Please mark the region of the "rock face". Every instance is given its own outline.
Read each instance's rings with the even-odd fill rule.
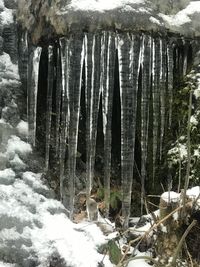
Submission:
[[[200,10],[198,1],[181,0],[177,1],[150,1],[146,0],[118,1],[117,3],[114,1],[109,4],[102,1],[89,1],[89,5],[87,1],[80,1],[79,3],[75,1],[63,1],[59,0],[55,1],[32,1],[18,0],[18,21],[28,30],[31,35],[33,43],[37,43],[42,38],[48,38],[54,35],[65,35],[72,31],[96,31],[101,30],[124,31],[150,31],[157,32],[159,31],[164,33],[169,32],[181,34],[192,37],[198,36],[200,35],[198,17]]]

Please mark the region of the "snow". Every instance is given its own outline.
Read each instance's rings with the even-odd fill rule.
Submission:
[[[9,169],[5,169],[0,171],[0,178],[5,178],[3,177],[8,178],[15,178],[15,173],[10,167]]]
[[[161,24],[160,21],[152,16],[149,18],[150,22],[151,22],[155,24],[161,25],[159,24]]]
[[[27,226],[25,226],[21,235],[17,230],[16,226],[0,231],[0,241],[2,242],[10,240],[12,243],[15,240],[27,239],[31,241],[32,245],[31,249],[35,250],[41,262],[40,266],[46,266],[48,258],[55,249],[66,262],[69,266],[90,267],[95,267],[103,258],[103,256],[97,252],[97,247],[107,241],[100,230],[96,225],[88,223],[84,223],[76,225],[70,221],[64,213],[56,214],[52,214],[47,210],[54,204],[55,209],[62,208],[64,211],[64,208],[60,202],[52,199],[48,199],[43,196],[33,192],[31,188],[22,181],[16,179],[14,185],[4,186],[6,185],[0,185],[0,194],[1,198],[0,207],[0,217],[5,216],[10,217],[10,221],[15,220]],[[37,179],[33,180],[38,176],[33,174],[31,178],[34,184],[38,183]],[[107,267],[112,266],[106,258],[105,262]],[[41,226],[38,228],[35,223],[35,221],[39,221]],[[31,176],[31,173],[24,173],[25,177]],[[31,211],[30,207],[35,206],[35,212]]]
[[[200,80],[198,77],[197,81],[198,85],[197,83],[197,87],[194,91],[194,95],[196,98],[197,100],[200,96]]]
[[[187,148],[185,144],[177,143],[177,145],[168,151],[168,154],[174,156],[172,155],[176,155],[178,159],[180,158],[182,160],[186,158],[187,156]]]
[[[170,192],[164,192],[161,196],[162,199],[167,203],[174,202],[178,202],[180,198],[180,194],[177,193],[173,191],[168,191]]]
[[[128,267],[148,267],[153,265],[149,265],[144,259],[133,259],[135,260],[130,261],[127,266]],[[137,257],[147,256],[147,255],[146,253],[142,253],[138,252],[137,255]]]
[[[195,186],[197,187],[194,187],[190,189],[188,189],[186,193],[187,195],[188,196],[193,198],[197,198],[200,197],[200,187],[199,186]]]
[[[11,9],[4,8],[4,9],[0,14],[0,19],[2,24],[7,25],[5,24],[10,24],[14,22],[13,19],[13,14]],[[1,6],[1,2],[0,4]]]
[[[18,153],[23,155],[26,154],[31,153],[32,151],[31,145],[23,141],[18,137],[14,135],[8,140],[8,144],[6,154],[10,157],[14,157],[15,153]]]
[[[196,119],[194,115],[193,114],[190,118],[190,122],[191,124],[196,126],[197,124],[198,126],[198,120]]]
[[[95,10],[100,12],[117,8],[124,7],[125,5],[132,4],[139,4],[144,3],[144,0],[131,0],[127,1],[123,0],[108,0],[110,1],[104,0],[73,0],[69,6],[69,8],[71,8],[75,10]]]
[[[10,161],[11,166],[16,168],[20,170],[25,169],[27,166],[20,158],[18,154],[15,154],[13,159],[11,160]]]
[[[56,253],[62,261],[66,262],[66,266],[81,267],[96,267],[102,260],[106,267],[112,267],[108,257],[98,253],[97,250],[98,246],[106,243],[107,239],[96,224],[86,221],[79,224],[75,224],[69,220],[67,216],[68,212],[60,202],[52,198],[52,193],[41,179],[41,173],[26,172],[22,173],[20,179],[10,167],[0,171],[0,249],[6,255],[3,257],[14,263],[16,262],[20,266],[25,266],[23,261],[28,260],[29,256],[33,257],[37,254],[37,262],[39,262],[39,267],[45,267],[49,265],[50,258]],[[25,155],[31,152],[31,146],[23,141],[18,136],[11,136],[7,143],[6,152],[7,155],[13,155],[12,159],[7,158],[9,164],[14,163],[18,165],[23,164],[23,162],[18,155]],[[0,262],[0,267],[10,267],[15,265]]]
[[[5,52],[1,55],[0,56],[0,68],[1,78],[4,77],[5,74],[7,78],[8,76],[9,78],[10,79],[15,79],[19,80],[18,69],[18,68],[17,64],[13,64],[11,61],[11,60],[10,56],[6,53]]]
[[[21,120],[16,127],[16,129],[17,129],[19,134],[21,135],[28,136],[28,123],[22,120]]]
[[[163,18],[169,25],[178,27],[191,22],[191,20],[190,16],[197,12],[200,12],[200,1],[196,1],[194,2],[190,2],[190,4],[184,9],[180,11],[176,14],[175,15],[171,15],[159,14],[161,18]]]
[[[13,264],[9,264],[1,262],[0,263],[0,267],[15,267],[15,265]]]

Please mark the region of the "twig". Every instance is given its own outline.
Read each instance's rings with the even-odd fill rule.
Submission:
[[[193,220],[191,224],[188,227],[182,236],[179,242],[175,252],[171,263],[171,267],[175,266],[176,265],[176,261],[181,248],[184,241],[186,237],[192,228],[196,225],[197,221],[195,220]]]
[[[186,192],[188,188],[189,182],[190,169],[191,157],[191,150],[190,139],[191,123],[190,123],[192,108],[192,98],[193,92],[194,91],[190,90],[189,103],[188,115],[187,132],[187,162],[186,175],[184,187],[183,198],[183,212],[182,217],[186,216],[185,215],[185,211],[186,197]]]
[[[148,204],[149,204],[157,208],[159,208],[159,206],[149,201],[148,200]]]
[[[186,254],[187,254],[189,259],[190,263],[191,266],[189,267],[194,267],[191,254],[190,253],[188,250],[187,244],[188,243],[184,242]]]
[[[120,267],[125,258],[127,254],[130,249],[131,245],[137,242],[138,241],[142,240],[152,232],[150,231],[152,231],[160,225],[165,221],[170,218],[173,214],[183,208],[183,206],[180,206],[178,207],[162,219],[156,223],[147,231],[141,236],[137,237],[137,238],[130,241],[126,250],[123,256],[117,265],[117,267]]]

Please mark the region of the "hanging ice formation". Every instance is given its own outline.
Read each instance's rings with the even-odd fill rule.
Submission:
[[[71,218],[73,214],[74,199],[76,187],[76,165],[79,128],[80,106],[85,104],[85,144],[86,182],[87,196],[91,193],[95,171],[95,163],[97,134],[100,130],[98,124],[98,116],[102,113],[103,129],[103,161],[105,209],[108,217],[109,208],[112,161],[112,142],[114,117],[113,110],[113,98],[115,90],[119,90],[120,94],[120,108],[121,115],[120,119],[121,125],[120,133],[121,139],[121,163],[122,199],[122,214],[125,218],[124,226],[127,227],[130,213],[132,187],[134,167],[134,161],[140,161],[139,168],[141,183],[141,198],[144,199],[146,183],[149,176],[157,179],[156,167],[162,159],[163,148],[165,133],[171,124],[172,114],[173,88],[173,71],[175,67],[180,69],[180,60],[184,61],[182,68],[185,72],[187,59],[179,54],[172,42],[163,37],[153,37],[147,34],[141,34],[123,33],[117,34],[113,32],[105,31],[104,32],[71,34],[67,37],[63,37],[48,46],[48,50],[47,83],[46,93],[45,162],[46,171],[52,168],[51,158],[53,153],[55,158],[60,179],[60,196],[63,202],[68,209]],[[28,77],[28,112],[29,134],[32,143],[35,144],[36,118],[40,115],[36,113],[37,103],[39,63],[41,48],[32,46],[29,50]],[[141,155],[136,154],[135,146],[140,147]],[[81,94],[84,94],[85,103],[81,103]],[[115,82],[119,77],[119,85]],[[136,118],[139,113],[141,118]]]
[[[89,33],[85,35],[85,51],[86,49],[85,58],[85,75],[86,73],[85,81],[86,87],[85,91],[86,107],[86,166],[87,186],[86,190],[89,197],[92,188],[94,171],[95,155],[96,140],[97,130],[97,124],[99,107],[100,95],[101,90],[100,89],[100,79],[101,73],[100,69],[101,59],[101,34],[93,34]]]
[[[142,71],[142,78],[141,99],[141,200],[142,206],[140,207],[143,207],[143,202],[145,195],[145,182],[147,174],[147,155],[148,137],[149,115],[150,92],[151,83],[152,61],[152,40],[151,36],[146,35],[145,37],[144,35],[142,42],[143,42],[142,49],[142,61],[141,65]],[[144,209],[141,209],[141,213],[142,211]]]
[[[28,116],[29,134],[29,141],[35,146],[36,126],[36,118],[37,98],[38,84],[39,64],[41,52],[41,48],[32,46],[29,50],[28,69],[27,90],[27,112]]]
[[[103,46],[102,53],[102,62],[103,60],[102,69],[101,83],[102,89],[102,104],[103,122],[104,144],[104,191],[105,211],[107,217],[109,214],[110,190],[110,186],[111,164],[111,147],[112,139],[111,135],[112,119],[113,97],[114,83],[114,78],[116,50],[116,44],[115,35],[110,32],[104,32],[103,37],[102,48]]]

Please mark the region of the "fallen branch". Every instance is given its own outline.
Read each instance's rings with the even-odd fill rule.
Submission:
[[[181,249],[183,243],[186,237],[189,233],[192,228],[196,225],[197,221],[195,220],[193,220],[191,224],[188,227],[182,236],[177,247],[177,248],[175,252],[171,263],[171,267],[174,267],[176,265],[176,261],[179,253]]]

